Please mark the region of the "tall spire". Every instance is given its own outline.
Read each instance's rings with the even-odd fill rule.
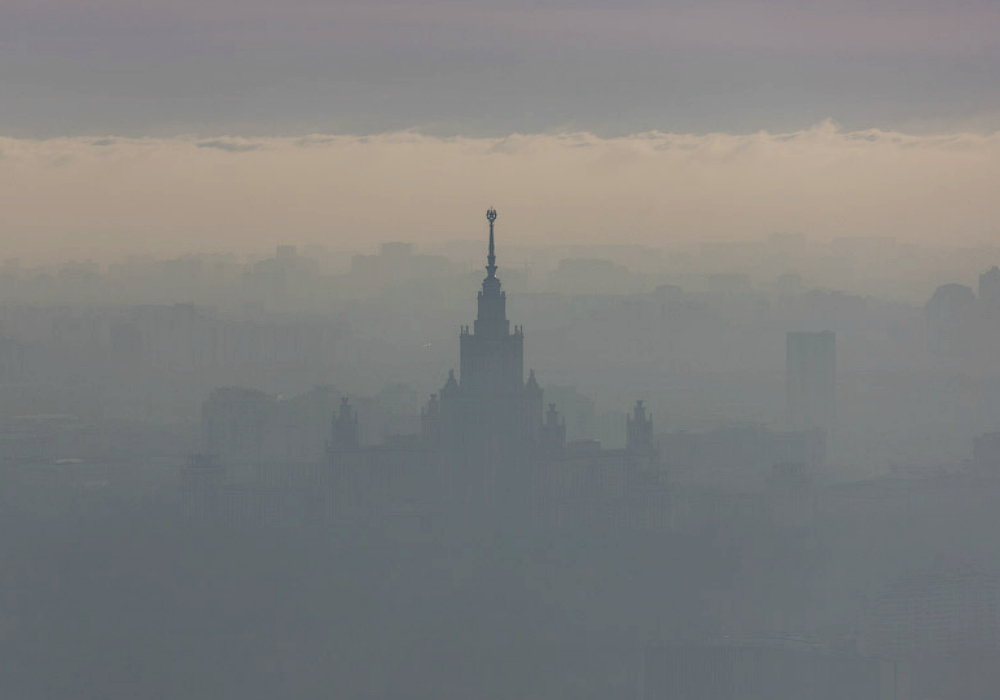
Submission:
[[[488,278],[495,278],[497,269],[496,262],[494,235],[494,223],[497,217],[497,211],[491,207],[486,213],[486,217],[489,222],[490,230],[488,258],[488,264],[486,268],[488,273]]]
[[[482,289],[478,296],[478,314],[475,326],[475,334],[483,333],[494,336],[501,336],[509,333],[509,323],[506,318],[505,303],[505,294],[502,290],[500,279],[496,275],[497,269],[495,249],[494,223],[497,217],[496,209],[490,208],[487,212],[487,218],[490,228],[490,237],[488,253],[487,275],[482,284]]]

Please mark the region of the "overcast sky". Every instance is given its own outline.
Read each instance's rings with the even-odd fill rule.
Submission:
[[[438,134],[490,135],[572,128],[611,136],[653,129],[682,132],[781,130],[805,128],[830,117],[848,128],[938,129],[1000,127],[1000,4],[994,0],[684,0],[675,3],[646,0],[158,0],[3,0],[0,11],[0,119],[7,136],[229,134],[368,133],[415,127]]]
[[[358,243],[387,238],[423,239],[478,231],[483,206],[495,205],[519,228],[510,235],[604,240],[612,234],[652,243],[665,237],[738,238],[791,229],[819,235],[887,234],[921,241],[980,240],[997,235],[1000,207],[993,203],[1000,159],[1000,3],[995,0],[685,0],[671,3],[642,0],[94,0],[0,0],[0,228],[8,255],[110,255],[130,247],[161,250],[300,242]]]

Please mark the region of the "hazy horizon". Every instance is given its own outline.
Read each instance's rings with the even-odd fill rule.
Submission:
[[[988,243],[997,232],[1000,205],[990,193],[1000,171],[1000,132],[917,135],[873,129],[850,132],[828,121],[798,132],[700,135],[651,132],[607,139],[585,131],[514,134],[503,138],[439,137],[412,131],[367,135],[309,135],[298,137],[224,137],[124,138],[111,136],[37,139],[0,138],[0,172],[8,184],[0,196],[7,257],[50,262],[55,251],[63,258],[114,259],[136,254],[170,255],[193,250],[265,251],[282,242],[343,246],[346,242],[393,240],[436,242],[473,236],[485,206],[501,208],[504,241],[512,244],[623,242],[659,245],[718,240],[757,240],[776,232],[794,231],[815,238],[886,236],[923,245]]]
[[[281,242],[339,244],[356,239],[435,241],[472,236],[484,206],[502,208],[505,240],[512,242],[623,239],[633,242],[751,240],[789,229],[819,238],[879,235],[932,245],[951,240],[974,246],[996,238],[998,213],[991,186],[1000,172],[1000,44],[1000,9],[982,0],[850,1],[833,8],[788,0],[690,2],[522,0],[333,1],[129,1],[10,0],[0,16],[0,179],[0,229],[10,257],[49,262],[53,256],[107,260],[135,254],[171,255],[190,250],[266,250]]]

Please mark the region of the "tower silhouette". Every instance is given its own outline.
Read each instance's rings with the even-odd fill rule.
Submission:
[[[496,211],[490,208],[486,215],[489,225],[489,242],[485,277],[477,297],[478,315],[472,327],[462,326],[460,333],[460,365],[458,377],[451,373],[439,399],[443,424],[442,440],[449,466],[452,492],[459,502],[495,506],[507,516],[516,517],[522,510],[527,514],[530,503],[532,486],[531,455],[541,429],[543,393],[532,372],[526,384],[524,376],[522,327],[515,325],[512,331],[506,312],[506,296],[498,276],[495,231]]]

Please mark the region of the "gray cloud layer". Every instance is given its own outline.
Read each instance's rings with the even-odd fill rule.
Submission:
[[[187,133],[377,132],[415,127],[443,134],[489,135],[570,127],[616,136],[651,129],[687,131],[793,129],[831,116],[851,127],[912,128],[916,122],[978,121],[990,128],[1000,127],[1000,5],[986,0],[887,0],[820,3],[785,0],[687,0],[665,4],[648,1],[399,0],[286,0],[88,0],[6,0],[0,25],[0,127],[7,133],[36,137],[111,132],[137,135]]]
[[[955,239],[976,243],[997,232],[1000,208],[993,191],[1000,172],[1000,133],[915,136],[879,130],[843,131],[828,123],[798,132],[700,135],[651,133],[605,139],[586,132],[483,138],[442,138],[406,132],[367,137],[320,135],[303,138],[147,139],[0,139],[2,229],[7,255],[119,257],[127,252],[175,252],[191,249],[270,249],[276,242],[312,242],[366,248],[383,239],[440,240],[474,235],[483,207],[493,204],[503,211],[504,235],[516,240],[624,240],[650,242],[757,238],[780,230],[797,230],[820,236],[891,234],[913,241],[938,242]]]

